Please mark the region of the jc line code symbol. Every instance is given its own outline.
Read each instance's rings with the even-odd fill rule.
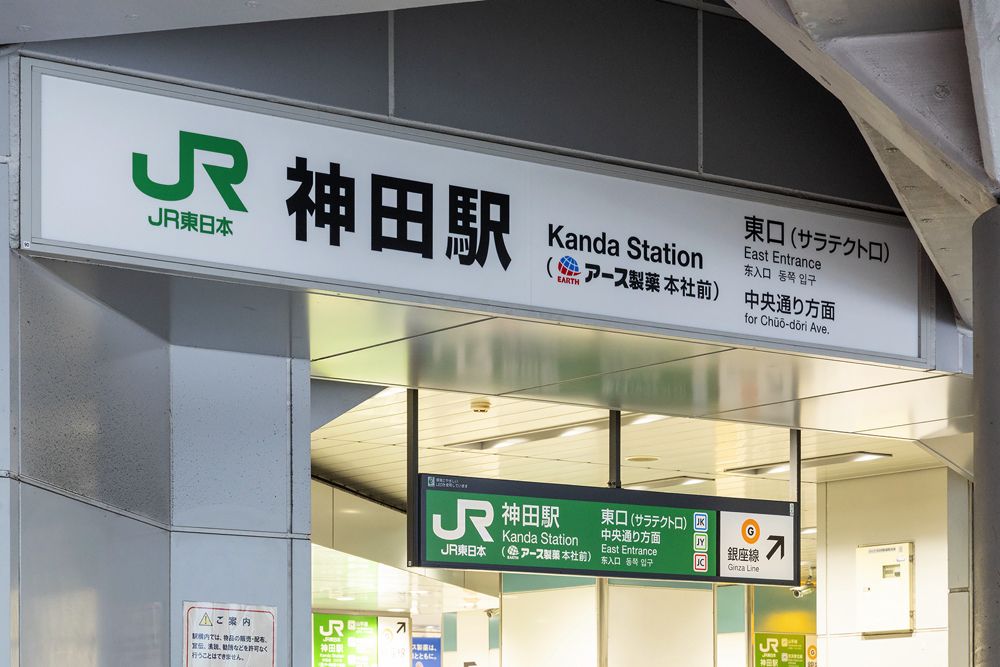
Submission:
[[[747,519],[742,523],[741,532],[742,536],[745,542],[752,545],[758,541],[760,536],[760,527],[758,522],[753,519]]]

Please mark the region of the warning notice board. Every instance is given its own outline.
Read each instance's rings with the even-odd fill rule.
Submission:
[[[242,667],[275,667],[277,608],[268,606],[207,602],[184,602],[184,667],[217,667],[238,665]]]

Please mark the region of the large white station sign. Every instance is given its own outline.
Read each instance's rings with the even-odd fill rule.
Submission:
[[[207,96],[193,99],[124,78],[95,81],[59,72],[39,75],[34,82],[35,126],[31,157],[34,194],[30,238],[40,250],[69,253],[85,249],[246,270],[258,275],[303,278],[320,283],[373,286],[400,293],[421,293],[691,331],[704,331],[900,357],[918,357],[918,245],[910,228],[693,190],[636,172],[613,175],[534,161],[477,144],[320,116]]]

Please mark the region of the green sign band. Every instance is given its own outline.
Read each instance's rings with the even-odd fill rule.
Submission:
[[[719,572],[719,510],[790,514],[798,509],[786,503],[581,487],[429,475],[420,475],[420,496],[418,536],[419,566],[578,574],[713,581],[736,579]]]

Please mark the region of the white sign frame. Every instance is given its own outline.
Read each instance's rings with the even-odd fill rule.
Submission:
[[[274,667],[277,663],[277,607],[272,606],[232,603],[184,601],[182,609],[183,653],[183,667],[202,667],[231,665],[235,661],[193,656],[193,651],[237,650],[235,649],[217,649],[209,647],[204,648],[194,645],[192,632],[198,630],[203,621],[198,621],[202,617],[208,623],[204,632],[209,635],[209,629],[224,632],[229,628],[229,615],[235,614],[234,618],[248,620],[252,617],[263,617],[265,623],[270,616],[270,636],[267,645],[269,649],[267,655],[259,654],[252,654],[251,659],[243,663],[251,667]],[[237,624],[231,633],[237,634],[265,632],[251,621],[249,625]],[[210,645],[220,641],[224,645],[231,645],[235,644],[256,646],[256,641],[237,641],[221,639],[205,639]],[[223,626],[221,631],[215,626]]]
[[[36,156],[40,144],[40,78],[47,75],[207,104],[434,145],[530,163],[566,168],[579,172],[625,179],[631,182],[664,185],[683,191],[705,193],[810,213],[830,214],[863,222],[895,226],[906,225],[905,218],[653,172],[426,131],[398,124],[389,124],[284,105],[192,87],[29,58],[22,58],[21,83],[21,161],[20,247],[27,252],[43,256],[71,257],[104,264],[146,269],[184,275],[232,279],[259,285],[281,286],[374,298],[395,303],[414,303],[550,321],[571,322],[587,326],[641,332],[797,352],[842,357],[921,368],[933,368],[934,271],[923,253],[919,253],[915,354],[899,354],[828,345],[612,316],[581,315],[578,311],[494,301],[486,298],[447,296],[439,293],[373,285],[208,261],[192,261],[159,254],[118,250],[108,247],[49,239],[42,236],[39,209],[41,166]]]

